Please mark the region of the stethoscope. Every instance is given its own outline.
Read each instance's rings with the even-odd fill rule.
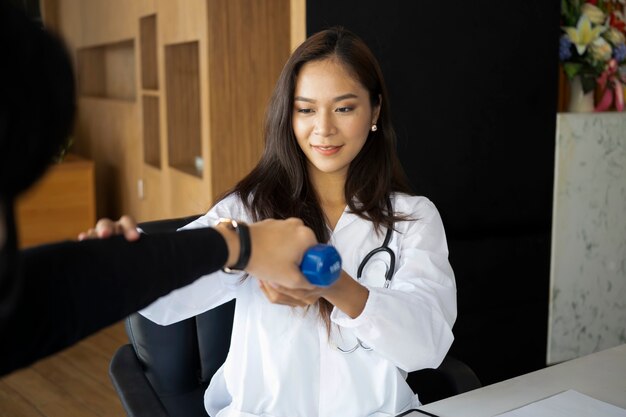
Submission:
[[[362,260],[357,270],[357,280],[360,280],[363,270],[371,258],[375,255],[381,252],[386,252],[389,256],[389,267],[385,273],[385,282],[383,288],[389,288],[395,269],[395,252],[388,246],[391,239],[393,230],[393,225],[386,230],[385,238],[381,246],[370,251]],[[357,338],[357,342],[354,347],[345,350],[336,345],[336,349],[341,352],[347,354],[355,352],[360,347],[366,351],[371,351],[372,348],[364,344],[361,340]],[[387,205],[391,213],[391,203],[388,199]]]

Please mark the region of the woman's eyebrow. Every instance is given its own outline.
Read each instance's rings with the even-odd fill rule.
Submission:
[[[351,93],[347,93],[334,98],[332,102],[338,102],[346,99],[357,98],[359,97],[355,94]],[[294,96],[294,101],[302,101],[311,103],[315,103],[317,101],[316,100],[309,98],[301,96],[296,96],[295,98]]]

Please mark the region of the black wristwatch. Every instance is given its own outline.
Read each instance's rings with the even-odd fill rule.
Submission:
[[[229,229],[233,230],[238,234],[240,246],[239,256],[236,262],[233,266],[229,267],[226,266],[222,268],[223,271],[229,273],[235,273],[243,271],[249,262],[251,254],[251,244],[249,228],[245,223],[236,221],[236,220],[224,218],[220,218],[216,225],[223,223],[225,223]]]

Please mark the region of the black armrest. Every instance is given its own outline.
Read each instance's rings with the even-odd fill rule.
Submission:
[[[152,388],[144,373],[141,365],[138,360],[132,345],[128,344],[120,347],[114,355],[111,361],[109,369],[109,374],[113,384],[129,417],[168,417],[170,416]]]
[[[459,360],[447,355],[441,365],[436,369],[424,369],[419,371],[408,373],[407,382],[415,393],[417,393],[422,404],[426,404],[469,391],[478,388],[482,386],[477,376],[469,366]]]
[[[192,215],[194,216],[189,216],[172,219],[157,220],[144,222],[137,225],[142,229],[144,233],[149,234],[155,234],[159,233],[172,232],[190,223],[202,215]]]
[[[447,356],[437,370],[444,375],[448,382],[458,394],[473,390],[481,387],[482,385],[476,374],[474,372],[467,364],[451,356]]]

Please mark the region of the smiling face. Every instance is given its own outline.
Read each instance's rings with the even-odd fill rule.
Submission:
[[[325,175],[338,175],[345,181],[349,166],[365,144],[372,124],[376,123],[380,109],[379,105],[372,107],[369,92],[347,72],[343,65],[334,59],[326,59],[319,61],[312,61],[303,65],[297,77],[294,95],[293,128],[299,146],[307,157],[309,173],[313,180]]]

